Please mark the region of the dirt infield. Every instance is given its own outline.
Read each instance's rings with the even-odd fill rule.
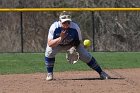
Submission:
[[[28,74],[20,74],[4,75],[0,75],[0,93],[140,93],[140,76],[139,71],[140,73],[140,68],[136,68],[138,69],[124,69],[110,70],[106,70],[106,71],[112,78],[108,80],[100,80],[98,74],[94,71],[83,71],[77,72],[79,71],[73,72],[55,72],[54,74],[55,80],[51,81],[47,81],[45,80],[46,74],[42,73]]]

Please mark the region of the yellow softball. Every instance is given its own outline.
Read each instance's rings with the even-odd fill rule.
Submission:
[[[91,41],[87,39],[85,39],[83,43],[84,45],[84,46],[88,47],[91,46]]]

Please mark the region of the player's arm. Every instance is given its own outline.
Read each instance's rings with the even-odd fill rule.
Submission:
[[[79,46],[80,42],[81,44],[82,38],[81,31],[78,25],[76,24],[74,24],[74,28],[75,28],[77,32],[76,35],[77,35],[75,41],[74,40],[74,45],[75,47]]]
[[[66,31],[62,31],[60,34],[60,37],[59,37],[55,39],[49,39],[48,37],[48,43],[49,47],[55,47],[59,45],[62,41],[66,35],[66,33],[65,35]]]
[[[55,47],[59,45],[62,40],[62,39],[63,38],[59,37],[55,39],[48,39],[48,46],[51,47]]]

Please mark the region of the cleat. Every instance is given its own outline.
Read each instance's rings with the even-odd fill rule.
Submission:
[[[54,80],[53,79],[53,73],[48,73],[46,79],[48,81]]]
[[[111,78],[108,74],[103,71],[102,71],[100,75],[100,78],[103,80],[110,79]]]

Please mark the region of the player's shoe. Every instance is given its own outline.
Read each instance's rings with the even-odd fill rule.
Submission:
[[[102,71],[100,75],[100,78],[103,80],[110,79],[111,78],[108,74],[103,71]]]
[[[48,73],[46,79],[48,81],[54,80],[53,79],[53,73]]]

